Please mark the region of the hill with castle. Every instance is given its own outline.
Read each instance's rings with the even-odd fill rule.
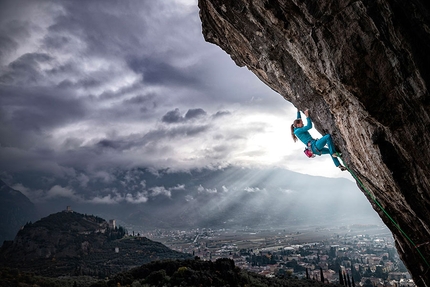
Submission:
[[[191,258],[191,255],[186,254],[171,250],[162,244],[142,237],[127,236],[127,232],[122,226],[116,227],[113,220],[109,222],[97,216],[76,213],[69,208],[64,211],[52,214],[33,223],[27,223],[17,234],[13,241],[5,241],[0,250],[0,267],[16,268],[22,271],[29,271],[40,275],[53,277],[68,275],[72,276],[83,275],[97,276],[101,278],[109,276],[155,260],[172,259],[182,259]]]
[[[68,207],[64,211],[52,214],[33,223],[29,222],[18,232],[13,241],[5,241],[0,249],[0,286],[85,286],[89,287],[112,286],[142,286],[137,284],[146,284],[145,286],[300,286],[336,286],[315,280],[291,278],[269,278],[249,271],[243,270],[236,266],[233,260],[225,258],[218,259],[214,262],[201,260],[197,257],[193,258],[190,254],[174,251],[160,243],[152,241],[144,237],[129,236],[124,228],[116,225],[114,220],[107,221],[97,216],[77,213]]]

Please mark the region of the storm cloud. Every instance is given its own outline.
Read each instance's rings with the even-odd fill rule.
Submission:
[[[122,202],[148,204],[154,198],[170,198],[182,190],[180,181],[167,187],[144,181],[131,182],[118,175],[142,169],[156,174],[167,171],[171,173],[205,169],[216,170],[234,166],[240,168],[274,166],[328,176],[339,176],[338,171],[328,159],[315,159],[311,169],[299,145],[294,145],[288,134],[288,123],[296,116],[294,107],[260,81],[248,69],[237,67],[227,54],[218,47],[203,41],[196,0],[133,1],[104,1],[33,0],[4,0],[0,5],[0,178],[36,201],[67,199],[77,202],[91,202],[95,204],[112,204]],[[221,194],[230,187],[202,187],[194,192],[208,195]],[[262,192],[256,187],[248,187],[248,193]],[[186,194],[190,200],[193,195]]]

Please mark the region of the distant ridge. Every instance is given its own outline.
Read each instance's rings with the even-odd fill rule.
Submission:
[[[90,181],[87,186],[82,186],[76,181],[70,182],[66,187],[74,192],[75,196],[70,197],[56,196],[48,197],[49,192],[44,192],[36,204],[43,216],[57,212],[59,206],[73,205],[74,209],[84,213],[95,214],[106,219],[114,218],[127,225],[130,230],[139,232],[157,229],[218,228],[242,228],[246,226],[253,228],[283,228],[294,225],[335,225],[365,224],[370,222],[378,224],[383,223],[354,182],[344,178],[328,178],[303,174],[280,168],[243,168],[231,166],[223,169],[203,169],[186,172],[159,170],[156,173],[148,169],[138,168],[131,170],[114,170],[111,182],[97,181]],[[31,190],[40,190],[49,191],[55,186],[65,186],[58,180],[45,185],[30,180],[22,183]],[[31,177],[41,178],[49,174],[40,173]],[[96,190],[104,190],[104,194],[97,194]]]
[[[0,265],[51,277],[65,275],[86,275],[106,277],[155,260],[166,259],[179,259],[190,258],[191,256],[170,249],[160,243],[152,241],[143,237],[131,237],[125,236],[126,230],[121,227],[112,227],[104,219],[91,215],[86,215],[66,210],[48,216],[34,223],[25,225],[18,233],[13,241],[6,241],[0,250]]]
[[[13,189],[0,180],[0,246],[4,240],[9,240],[13,239],[20,228],[25,224],[30,221],[36,220],[37,216],[36,209],[33,203],[23,194],[19,191]]]

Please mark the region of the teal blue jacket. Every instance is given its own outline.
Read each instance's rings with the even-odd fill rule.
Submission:
[[[307,142],[314,140],[308,131],[313,127],[311,118],[309,117],[307,117],[307,125],[300,128],[294,128],[294,133],[298,139],[304,143],[306,145],[309,143]],[[297,113],[297,119],[301,119],[301,115],[299,110]]]

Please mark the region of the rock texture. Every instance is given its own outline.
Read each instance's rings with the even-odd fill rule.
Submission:
[[[393,233],[399,253],[418,286],[430,286],[430,99],[427,87],[430,83],[430,3],[423,0],[370,0],[366,1],[330,0],[313,1],[307,0],[199,0],[204,39],[219,46],[228,53],[237,65],[247,67],[265,83],[301,110],[308,108],[312,111],[312,118],[319,133],[332,133],[335,143],[344,155],[344,160],[368,191],[360,187],[380,216]],[[374,202],[373,197],[377,200],[386,213]]]

